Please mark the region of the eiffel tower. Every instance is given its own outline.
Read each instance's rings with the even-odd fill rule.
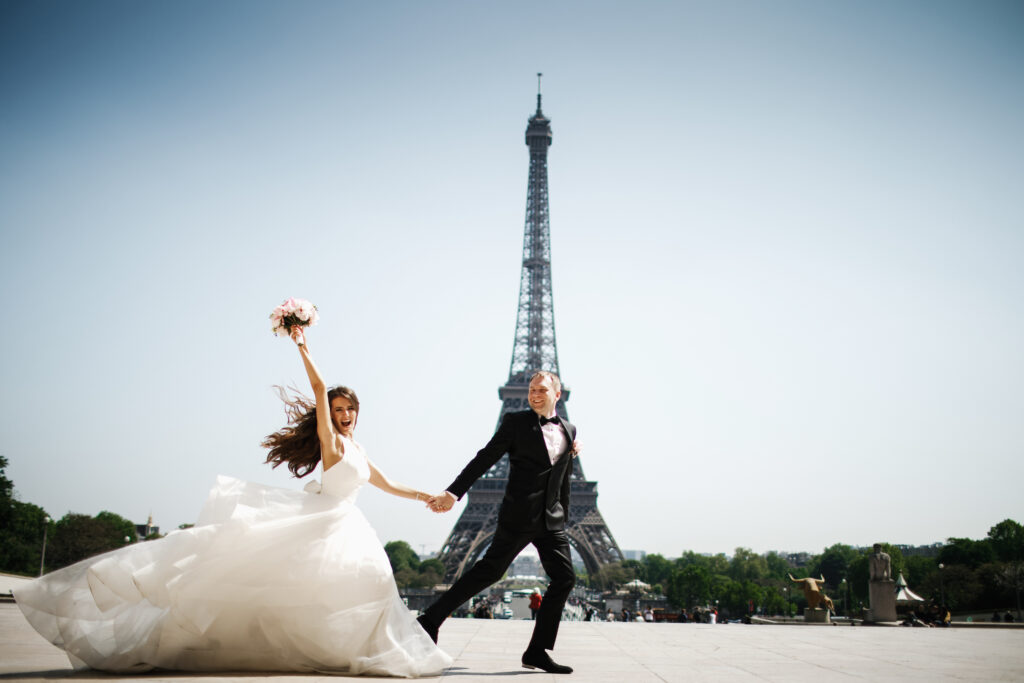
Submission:
[[[559,373],[555,334],[551,278],[549,212],[547,170],[547,151],[552,142],[550,120],[543,115],[541,108],[540,77],[538,73],[537,111],[528,121],[525,137],[530,159],[520,292],[513,350],[508,380],[498,391],[502,404],[496,427],[506,413],[527,409],[529,378],[539,369]],[[441,550],[439,558],[445,565],[445,582],[452,583],[481,556],[488,546],[495,532],[499,510],[507,483],[509,463],[507,453],[468,490],[467,504]],[[597,482],[585,479],[579,458],[575,458],[571,475],[571,500],[567,533],[571,544],[580,555],[589,574],[594,577],[602,565],[623,560],[623,555],[597,508]],[[556,408],[559,415],[568,419],[565,403],[569,397],[570,391],[563,385],[562,394]]]

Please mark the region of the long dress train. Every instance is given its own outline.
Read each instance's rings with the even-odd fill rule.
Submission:
[[[378,537],[354,502],[359,490],[369,477],[369,467],[361,446],[346,439],[344,459],[323,473],[321,494],[265,486],[222,476],[218,477],[195,526],[153,541],[133,544],[58,570],[14,591],[16,601],[31,625],[51,642],[65,650],[76,668],[87,667],[112,672],[138,672],[156,668],[195,671],[286,671],[414,677],[440,674],[452,661],[418,625],[397,592],[390,564]]]

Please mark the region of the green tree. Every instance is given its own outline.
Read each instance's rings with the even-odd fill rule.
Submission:
[[[664,586],[667,582],[672,572],[672,562],[659,554],[650,554],[644,557],[644,564],[646,568],[646,576],[643,580],[653,585],[660,585]]]
[[[408,543],[404,541],[392,541],[385,544],[384,548],[396,577],[400,571],[407,569],[417,575],[420,562],[419,557]]]
[[[1011,519],[1007,519],[992,527],[988,533],[988,540],[998,560],[1002,562],[1017,562],[1024,561],[1024,526]]]
[[[974,569],[964,564],[947,565],[942,571],[943,589],[947,604],[951,610],[966,610],[977,606],[978,600],[983,592],[983,587]]]
[[[946,545],[939,550],[938,561],[948,566],[953,565],[962,565],[974,570],[983,564],[994,562],[996,557],[992,544],[987,540],[974,540],[966,538],[949,538]]]
[[[421,562],[419,566],[419,571],[418,586],[426,588],[432,587],[443,582],[445,571],[444,563],[434,557]]]
[[[0,529],[0,571],[30,575],[35,575],[40,569],[44,530],[47,524],[47,514],[43,509],[35,505],[14,500],[10,500],[6,510],[5,520]]]
[[[604,588],[609,588],[627,583],[636,577],[632,570],[625,568],[623,563],[610,563],[600,567],[595,577],[598,585]]]
[[[767,575],[767,564],[764,557],[755,553],[750,549],[739,547],[734,550],[734,554],[729,563],[728,574],[732,580],[739,582],[759,581]]]
[[[938,574],[938,564],[935,558],[917,555],[905,557],[905,578],[911,589],[926,598],[940,599]],[[935,589],[935,595],[926,594],[934,583]]]
[[[638,560],[626,559],[621,564],[622,568],[630,573],[630,580],[637,579],[646,582],[648,581],[646,574],[646,566]]]
[[[1018,622],[1022,620],[1021,594],[1024,589],[1024,562],[1012,562],[1005,565],[999,578],[1000,582],[1012,592],[1016,609]]]
[[[95,519],[108,526],[112,541],[122,541],[126,538],[131,539],[127,542],[135,542],[137,539],[137,534],[136,525],[129,520],[114,513],[107,511],[102,511],[96,515]]]
[[[784,581],[788,580],[787,573],[791,571],[790,563],[775,551],[771,551],[764,556],[766,569],[765,578],[780,581]]]
[[[68,513],[55,524],[51,541],[48,545],[47,556],[47,565],[54,568],[64,567],[86,558],[124,546],[126,536],[132,541],[135,537],[134,525],[118,515],[107,512],[101,512],[95,517],[73,513]]]
[[[6,477],[6,468],[9,464],[6,456],[0,455],[0,523],[6,521],[3,516],[5,511],[5,505],[14,499],[14,490],[13,481]]]
[[[775,586],[768,586],[763,589],[762,598],[762,609],[764,614],[771,615],[781,614],[788,611],[787,600],[785,596],[779,588]]]
[[[14,482],[6,476],[6,469],[9,463],[6,457],[0,455],[0,571],[4,571],[21,574],[35,575],[39,571],[47,514],[41,507],[16,500]]]
[[[708,603],[711,598],[711,575],[707,567],[694,563],[676,569],[670,577],[667,588],[667,596],[670,603],[677,607],[690,607]]]
[[[857,550],[845,544],[837,543],[825,549],[811,565],[810,576],[824,576],[827,585],[835,588],[839,587],[842,579],[848,578],[850,564],[856,559],[859,554]]]

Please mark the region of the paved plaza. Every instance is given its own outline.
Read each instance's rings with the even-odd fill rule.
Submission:
[[[662,681],[816,683],[827,681],[910,682],[973,681],[1024,681],[1024,629],[960,628],[936,629],[887,627],[786,625],[720,625],[568,622],[562,625],[554,658],[577,669],[572,676],[557,676],[520,668],[519,657],[530,635],[532,621],[450,619],[442,628],[440,645],[456,660],[440,679],[452,683],[479,683],[514,678],[532,683],[554,680],[585,682],[634,683]],[[337,677],[314,675],[250,675],[192,674],[167,672],[122,676],[72,671],[64,654],[33,632],[14,603],[0,603],[0,681],[42,681],[55,679],[167,681],[195,678],[207,683],[258,681],[265,683],[337,681]]]

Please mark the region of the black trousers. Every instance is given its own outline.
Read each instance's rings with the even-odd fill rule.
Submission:
[[[575,583],[575,578],[567,536],[564,530],[512,531],[499,526],[490,547],[482,558],[458,580],[432,605],[425,610],[424,615],[429,622],[438,626],[459,606],[484,589],[500,580],[511,563],[525,546],[531,543],[537,548],[540,561],[550,581],[537,614],[533,633],[528,650],[550,649],[554,647],[563,607]]]

